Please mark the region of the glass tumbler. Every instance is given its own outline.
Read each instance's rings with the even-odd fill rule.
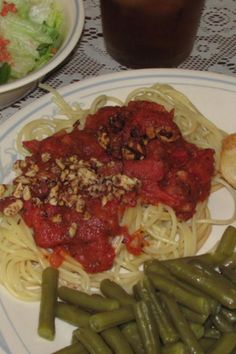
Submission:
[[[187,58],[192,50],[205,0],[100,0],[103,33],[106,47],[109,54],[117,61],[121,64],[131,68],[160,67],[176,67]]]

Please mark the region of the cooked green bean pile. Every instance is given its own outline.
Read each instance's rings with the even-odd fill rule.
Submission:
[[[58,280],[58,271],[52,268],[48,268],[43,272],[42,287],[42,297],[39,317],[38,334],[46,339],[53,340],[55,332],[55,317],[67,322],[76,327],[72,335],[71,344],[54,354],[151,354],[236,354],[236,228],[230,226],[225,230],[215,252],[202,255],[163,261],[154,260],[146,262],[144,266],[143,277],[133,288],[133,294],[129,294],[116,283],[108,279],[102,280],[100,288],[101,294],[90,295],[64,286],[56,287]]]

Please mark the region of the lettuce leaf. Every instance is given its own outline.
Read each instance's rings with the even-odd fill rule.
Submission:
[[[61,45],[62,39],[62,35],[61,31],[63,23],[63,18],[62,13],[53,0],[7,0],[8,3],[15,3],[17,10],[16,14],[10,12],[5,16],[0,16],[0,36],[10,41],[8,48],[12,58],[11,77],[13,79],[20,78],[35,70],[45,64],[52,57],[55,50]]]

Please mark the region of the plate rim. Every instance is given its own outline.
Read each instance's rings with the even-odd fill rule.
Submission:
[[[128,78],[133,80],[137,79],[137,76],[141,76],[146,77],[154,75],[163,78],[183,78],[195,80],[202,80],[206,82],[219,83],[231,86],[236,88],[236,77],[229,75],[221,73],[194,70],[190,69],[154,68],[149,69],[137,69],[123,70],[118,72],[106,73],[102,75],[95,77],[89,77],[60,87],[55,89],[64,96],[63,97],[68,95],[70,90],[71,91],[77,87],[78,90],[94,85],[101,85],[108,81],[113,79],[117,81],[122,79],[127,80],[127,76]],[[47,101],[50,96],[51,98],[51,93],[46,93],[40,97],[36,99],[30,103],[25,107],[23,107],[18,111],[13,114],[0,124],[1,128],[11,119],[16,119],[20,114],[24,114],[28,111],[32,110],[32,107],[37,106]],[[79,2],[80,4],[80,0],[76,0]]]

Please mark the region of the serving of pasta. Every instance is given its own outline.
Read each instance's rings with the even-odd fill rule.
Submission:
[[[106,95],[100,95],[86,109],[77,103],[70,105],[57,91],[42,84],[43,89],[50,91],[54,102],[58,108],[58,113],[52,117],[43,117],[26,124],[18,133],[16,141],[17,149],[22,161],[27,161],[31,147],[27,150],[21,142],[30,141],[41,141],[55,134],[61,139],[61,131],[71,134],[73,127],[79,126],[78,130],[83,131],[88,123],[86,118],[94,115],[105,107],[113,106],[126,107],[135,102],[145,102],[157,104],[173,115],[173,121],[180,131],[184,140],[189,144],[201,150],[210,150],[214,152],[214,172],[211,177],[211,184],[209,193],[198,202],[191,217],[184,217],[173,208],[171,204],[162,202],[152,203],[139,200],[134,205],[128,203],[118,220],[121,228],[126,228],[134,243],[141,242],[141,249],[137,254],[129,251],[125,236],[121,233],[112,238],[111,245],[115,254],[114,261],[111,267],[103,271],[94,272],[87,272],[85,267],[69,253],[56,249],[57,256],[62,257],[63,261],[59,262],[60,283],[89,292],[93,289],[98,289],[101,281],[106,278],[114,280],[129,291],[140,278],[143,262],[153,258],[164,259],[183,257],[196,254],[210,235],[212,225],[227,225],[235,221],[235,211],[230,219],[220,220],[211,217],[208,205],[209,194],[212,194],[220,188],[225,187],[235,197],[232,187],[223,179],[219,170],[222,140],[228,135],[204,116],[198,110],[185,95],[171,86],[164,84],[155,84],[149,87],[142,87],[132,90],[124,100]],[[14,296],[23,300],[34,301],[39,299],[42,270],[52,261],[52,255],[55,256],[55,250],[49,247],[43,247],[36,244],[32,230],[23,219],[20,213],[4,213],[2,208],[0,227],[0,282]],[[2,185],[2,199],[12,194],[12,187]],[[136,183],[135,177],[129,175],[129,183]],[[104,139],[100,145],[104,148]],[[143,156],[137,158],[142,162]],[[107,165],[103,160],[102,165]],[[127,193],[134,190],[129,189]],[[107,201],[103,202],[105,207]]]

